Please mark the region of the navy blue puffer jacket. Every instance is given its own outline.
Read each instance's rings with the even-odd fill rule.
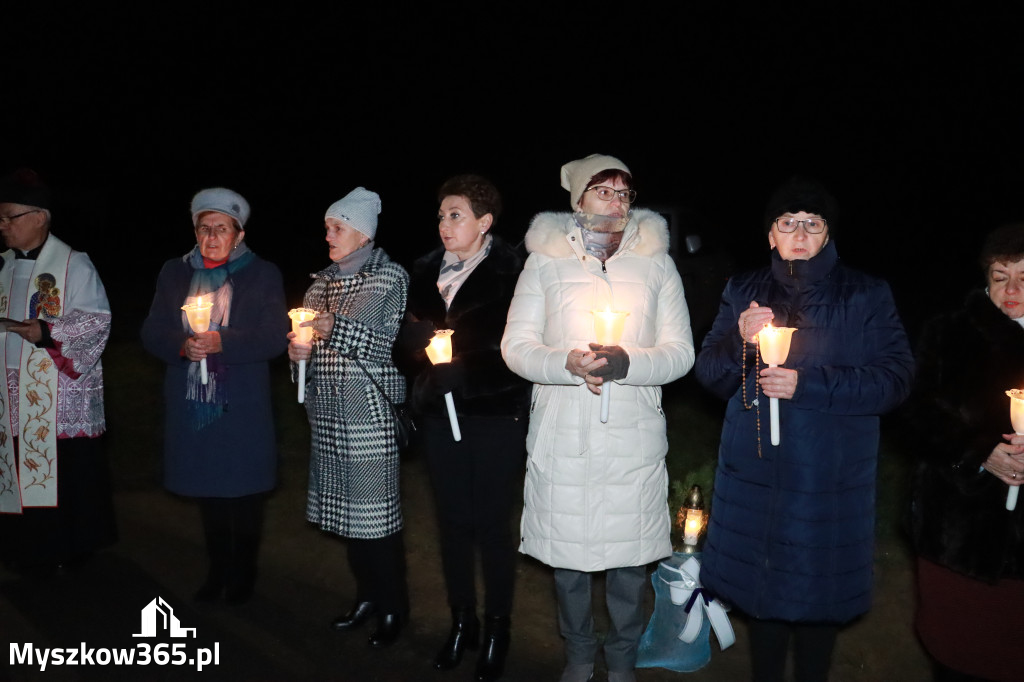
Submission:
[[[754,618],[845,623],[870,607],[874,534],[875,485],[880,415],[902,403],[911,388],[914,360],[887,283],[841,265],[833,241],[818,254],[808,261],[784,261],[773,250],[771,267],[732,278],[724,291],[720,311],[696,361],[697,378],[705,387],[728,401],[723,428],[707,542],[700,579],[706,587]],[[775,326],[797,327],[785,367],[798,370],[798,384],[792,400],[780,400],[781,445],[770,445],[768,399],[760,396],[760,457],[758,451],[757,408],[743,409],[741,388],[743,344],[737,329],[738,316],[752,301],[772,307]],[[747,404],[755,397],[754,347],[747,345]]]

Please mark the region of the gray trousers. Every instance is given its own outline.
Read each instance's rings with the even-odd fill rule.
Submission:
[[[647,583],[646,566],[614,568],[606,571],[606,602],[610,619],[610,627],[604,643],[605,660],[609,671],[618,672],[632,671],[635,667],[638,646],[644,625],[643,613],[644,593]],[[598,648],[598,641],[594,631],[591,584],[592,573],[556,568],[554,573],[558,605],[560,631],[566,642],[567,665],[593,664]]]

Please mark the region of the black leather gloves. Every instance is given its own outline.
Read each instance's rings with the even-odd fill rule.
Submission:
[[[405,353],[410,354],[416,351],[421,351],[426,348],[435,333],[435,326],[433,322],[429,320],[419,320],[404,323],[400,330],[398,340],[399,345]]]
[[[431,375],[430,380],[431,386],[436,393],[442,395],[446,393],[451,392],[462,385],[464,377],[464,366],[457,360],[453,360],[452,362],[435,364],[429,371]]]

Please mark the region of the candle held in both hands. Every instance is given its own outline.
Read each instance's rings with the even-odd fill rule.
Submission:
[[[292,330],[296,336],[295,340],[300,343],[308,344],[312,341],[313,327],[309,326],[301,326],[302,323],[315,319],[317,311],[305,308],[297,308],[289,311],[288,314],[292,324]],[[300,360],[298,364],[298,403],[304,403],[306,360]]]
[[[432,364],[450,363],[452,359],[452,340],[453,330],[437,330],[425,350],[427,356]],[[444,397],[454,440],[461,441],[461,431],[456,414],[452,392],[447,392]]]
[[[603,311],[593,310],[595,335],[597,342],[602,345],[618,345],[621,341],[626,318],[630,314],[625,311],[613,311],[607,309]],[[611,383],[607,382],[601,386],[601,406],[600,419],[601,423],[608,423],[610,408],[610,397]]]
[[[212,302],[203,302],[202,296],[198,296],[194,303],[185,303],[181,308],[185,313],[191,329],[195,333],[203,333],[209,330],[212,309],[213,305]],[[208,376],[206,360],[204,357],[200,362],[201,377],[201,381],[204,386],[208,383]]]
[[[1010,415],[1012,427],[1017,435],[1024,435],[1024,390],[1018,389],[1011,389],[1006,391],[1006,395],[1010,397]],[[1019,486],[1009,486],[1005,508],[1011,512],[1015,509],[1019,492]]]
[[[789,355],[792,335],[797,329],[786,327],[775,327],[768,323],[757,335],[761,357],[771,368],[784,364]],[[776,446],[781,443],[778,398],[769,398],[770,410],[771,443]]]

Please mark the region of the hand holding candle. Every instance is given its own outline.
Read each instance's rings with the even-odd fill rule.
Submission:
[[[428,358],[434,365],[441,363],[450,363],[452,359],[452,346],[451,339],[454,330],[437,330],[425,351]],[[461,441],[461,431],[458,422],[451,391],[444,395],[454,441]]]
[[[1005,392],[1010,398],[1010,414],[1012,427],[1017,435],[1024,435],[1024,390],[1018,389],[1012,389]],[[1012,511],[1015,509],[1019,492],[1019,486],[1010,486],[1008,492],[1006,502],[1006,509]]]
[[[623,333],[626,317],[630,314],[625,311],[613,311],[609,310],[601,311],[593,310],[595,334],[598,344],[604,346],[618,346]],[[610,393],[611,385],[609,381],[608,385],[601,385],[601,410],[600,419],[602,423],[608,423],[610,407]]]
[[[301,326],[303,322],[311,321],[316,317],[317,311],[311,309],[301,308],[289,310],[288,314],[292,323],[292,330],[295,335],[295,341],[304,344],[310,344],[312,340],[313,328],[310,326]],[[306,360],[299,360],[298,365],[298,402],[303,404],[304,398],[306,364]]]
[[[196,334],[208,331],[210,323],[211,313],[213,305],[212,302],[203,302],[202,296],[198,296],[195,303],[185,304],[181,308],[185,313],[191,329]],[[204,358],[200,361],[201,381],[204,386],[208,383],[208,375],[206,359]]]
[[[761,357],[769,367],[777,367],[785,362],[789,353],[792,334],[797,329],[784,327],[778,328],[768,324],[758,332],[757,337],[760,348]],[[778,398],[770,398],[771,443],[776,446],[780,444],[780,432]]]

